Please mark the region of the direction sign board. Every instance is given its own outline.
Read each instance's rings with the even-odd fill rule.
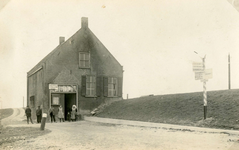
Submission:
[[[204,68],[203,67],[203,63],[199,62],[193,62],[193,71],[196,72],[203,72]]]
[[[212,70],[213,69],[207,69],[204,71],[203,78],[203,79],[207,79],[205,80],[210,79],[211,79],[213,75]]]
[[[202,80],[203,78],[203,72],[195,72],[195,80]]]
[[[193,66],[203,66],[203,63],[201,62],[193,62]]]

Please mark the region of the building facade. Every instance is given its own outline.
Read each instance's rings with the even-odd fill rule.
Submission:
[[[121,65],[99,40],[88,27],[88,18],[83,17],[81,20],[81,28],[71,37],[65,41],[63,36],[59,38],[59,45],[44,58],[34,67],[27,73],[27,103],[33,111],[33,117],[36,108],[41,105],[43,112],[47,112],[50,107],[54,107],[56,110],[61,104],[65,115],[75,104],[82,114],[87,113],[101,104],[107,101],[122,99],[123,79],[123,68]]]

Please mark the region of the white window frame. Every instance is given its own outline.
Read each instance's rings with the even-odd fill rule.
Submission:
[[[108,77],[108,97],[117,97],[118,95],[118,79],[114,77]]]
[[[86,77],[86,96],[89,97],[96,97],[96,76],[88,75]]]
[[[90,53],[88,52],[79,52],[79,68],[90,68]],[[86,64],[87,60],[88,62],[88,67]],[[88,58],[87,56],[88,53]]]

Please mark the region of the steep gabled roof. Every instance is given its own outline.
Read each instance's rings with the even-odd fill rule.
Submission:
[[[81,29],[78,30],[78,31],[67,40],[61,44],[59,45],[54,49],[46,56],[36,65],[27,73],[29,75],[33,73],[38,69],[41,67],[42,67],[43,63],[44,63],[49,59],[50,59],[53,54],[60,51],[61,49],[59,48],[65,44],[69,44],[69,41],[79,32],[80,32]]]
[[[66,46],[66,44],[69,44],[72,39],[74,42],[74,38],[78,38],[78,36],[84,36],[84,34],[85,30],[90,36],[87,38],[91,37],[90,41],[91,40],[95,40],[93,41],[96,42],[102,46],[104,47],[104,48],[107,52],[113,59],[113,60],[117,62],[118,65],[122,67],[121,65],[109,51],[102,43],[94,34],[88,27],[88,18],[82,17],[82,22],[81,29],[80,29],[67,40],[61,44],[59,45],[46,56],[36,65],[28,72],[28,75],[30,75],[34,73],[41,67],[42,67],[42,65],[56,53],[60,51],[62,46]],[[83,34],[81,34],[82,32]]]
[[[88,29],[89,33],[92,35],[92,39],[93,38],[100,44],[104,47],[104,48],[110,55],[118,64],[119,65],[122,67],[122,66],[117,60],[109,51],[104,45],[94,34],[90,29]]]

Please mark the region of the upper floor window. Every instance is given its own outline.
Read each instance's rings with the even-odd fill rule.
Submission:
[[[80,52],[79,55],[79,67],[82,68],[90,68],[90,54],[87,52]]]

